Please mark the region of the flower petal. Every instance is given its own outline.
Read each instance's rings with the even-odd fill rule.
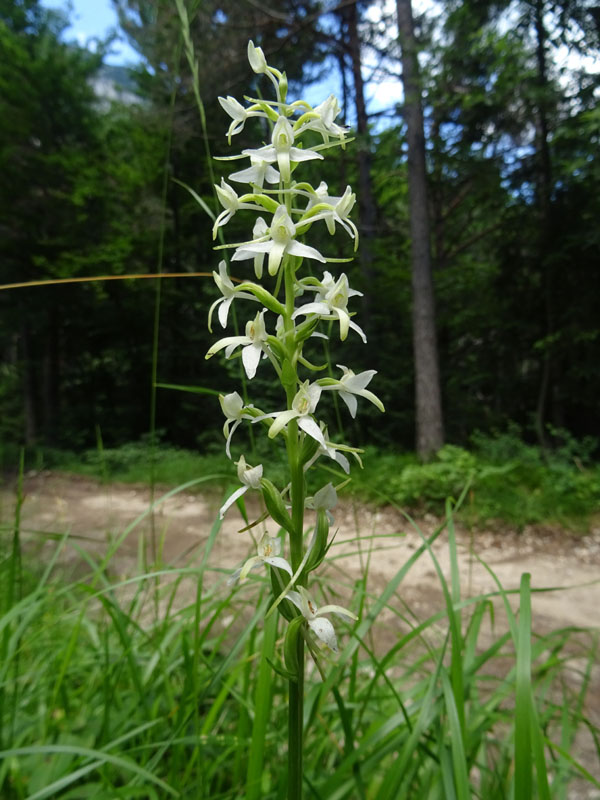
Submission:
[[[291,160],[295,162],[300,162],[317,159],[323,160],[324,157],[319,153],[315,151],[311,150],[304,150],[296,147],[292,147],[289,151],[289,155]]]
[[[273,276],[277,274],[283,256],[286,249],[291,252],[289,249],[289,245],[283,242],[272,241],[269,249],[268,268],[269,275]]]
[[[359,334],[364,343],[367,343],[367,338],[363,330],[355,323],[351,320],[350,319],[349,326],[350,328]]]
[[[248,379],[251,379],[255,376],[262,352],[262,347],[253,343],[244,347],[242,351],[242,360]]]
[[[344,618],[355,622],[358,618],[357,616],[348,610],[338,605],[333,604],[329,604],[322,607],[317,612],[319,616],[326,613],[334,613]]]
[[[311,302],[300,307],[293,313],[292,318],[293,319],[300,315],[307,315],[312,313],[316,314],[329,316],[330,310],[326,304],[318,302]]]
[[[308,621],[308,624],[310,628],[320,641],[324,643],[328,647],[335,653],[339,652],[334,627],[330,621],[322,617],[319,617]]]
[[[219,518],[223,519],[225,514],[230,507],[240,497],[248,490],[249,486],[242,486],[234,492],[230,496],[219,510]]]
[[[248,344],[249,340],[248,336],[235,336],[231,337],[226,337],[218,341],[210,347],[206,354],[205,358],[208,359],[221,350],[225,348],[231,348],[230,352],[238,346],[242,344]]]
[[[305,606],[303,604],[303,600],[300,594],[295,591],[291,590],[286,593],[286,599],[290,600],[304,615]]]
[[[277,412],[277,417],[270,427],[268,435],[269,438],[274,438],[287,424],[290,420],[299,416],[299,412],[293,409],[289,409],[282,412]]]
[[[229,309],[233,300],[233,297],[229,297],[227,298],[223,298],[223,301],[219,307],[218,312],[218,317],[221,324],[224,329],[227,324]]]
[[[230,430],[226,442],[226,453],[227,457],[231,459],[230,447],[231,441],[233,434],[238,426],[240,425],[242,420],[240,419],[235,421]]]
[[[311,417],[299,417],[298,426],[325,448],[326,444],[322,433],[316,422]]]
[[[240,572],[239,581],[241,583],[245,581],[250,571],[254,570],[261,567],[263,560],[260,556],[253,556],[246,561],[242,567]]]
[[[344,401],[348,408],[353,419],[356,417],[357,409],[357,401],[354,395],[344,391],[340,390],[339,393],[340,398]]]
[[[287,561],[281,557],[274,556],[272,557],[266,557],[262,560],[266,563],[270,565],[286,571],[292,576],[293,574],[291,567]]]
[[[287,246],[286,251],[291,255],[309,258],[319,261],[322,263],[326,263],[326,259],[319,251],[312,247],[303,244],[293,239]]]

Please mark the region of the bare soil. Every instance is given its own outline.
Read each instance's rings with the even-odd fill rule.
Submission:
[[[31,543],[48,541],[49,534],[60,535],[68,531],[71,541],[97,555],[103,554],[109,541],[113,541],[140,516],[145,515],[124,540],[113,559],[112,568],[121,575],[134,575],[139,565],[140,537],[149,538],[152,524],[161,549],[163,563],[180,566],[190,563],[202,551],[222,501],[221,496],[181,492],[162,500],[167,488],[156,488],[154,515],[148,513],[152,495],[146,486],[116,484],[105,485],[81,476],[45,472],[29,475],[25,482],[25,500],[21,514],[22,531]],[[456,528],[463,593],[467,596],[496,590],[493,580],[475,556],[489,564],[506,590],[518,588],[522,573],[529,572],[533,589],[554,587],[562,590],[535,594],[533,601],[534,626],[539,632],[566,626],[600,626],[600,519],[586,536],[550,527],[531,527],[519,532],[503,526],[492,530],[469,532],[457,524]],[[337,566],[346,576],[359,578],[370,544],[370,587],[373,592],[385,585],[422,543],[419,533],[401,513],[392,508],[371,509],[343,501],[335,510],[336,542],[332,551]],[[414,564],[402,583],[402,592],[420,616],[435,611],[443,600],[432,559],[424,555]],[[250,535],[238,532],[244,524],[235,507],[227,514],[209,560],[213,566],[233,571],[252,549]],[[0,490],[0,518],[6,525],[12,518],[15,491],[6,487]],[[446,533],[441,535],[432,548],[446,576],[450,575]],[[423,535],[431,534],[441,521],[430,514],[415,521]],[[259,513],[251,498],[248,502],[249,513]],[[361,536],[360,554],[356,539]]]
[[[151,496],[147,487],[127,485],[104,485],[84,477],[44,472],[27,476],[21,517],[22,533],[34,552],[42,559],[56,546],[53,535],[68,533],[71,546],[64,549],[63,566],[76,572],[87,569],[78,547],[101,558],[109,544],[131,527],[111,562],[111,570],[120,577],[135,575],[140,569],[141,538],[149,541],[153,529],[163,563],[175,566],[193,565],[201,555],[223,499],[218,495],[179,492],[163,500],[169,489],[156,489],[153,515],[148,512]],[[532,527],[519,532],[506,527],[472,532],[456,526],[463,597],[496,591],[493,579],[476,557],[488,563],[506,590],[518,589],[522,573],[529,572],[533,589],[555,589],[533,594],[533,627],[539,634],[566,627],[600,627],[600,519],[587,535],[575,535],[558,528]],[[331,575],[340,577],[341,599],[362,573],[366,559],[370,557],[368,589],[374,594],[381,590],[422,544],[421,536],[405,517],[393,508],[371,509],[343,501],[335,511],[336,540],[331,552],[334,557]],[[398,601],[421,620],[444,607],[444,599],[432,559],[424,554],[411,568],[398,590]],[[240,565],[253,547],[249,533],[239,533],[243,523],[235,507],[228,512],[209,558],[217,576]],[[397,621],[391,612],[379,621],[379,643],[383,648],[398,637]],[[596,666],[588,711],[598,725],[600,721],[600,668]],[[14,491],[6,487],[0,490],[0,518],[5,526],[11,521],[14,505]],[[446,531],[436,541],[432,549],[445,575],[449,577],[449,558]],[[428,515],[416,521],[424,535],[432,533],[441,521]],[[600,768],[591,748],[583,759],[588,769],[600,780]],[[250,498],[248,512],[259,514]],[[576,797],[600,797],[586,792]]]

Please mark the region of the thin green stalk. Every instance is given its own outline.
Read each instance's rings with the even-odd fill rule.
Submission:
[[[297,640],[297,652],[299,668],[298,675],[298,681],[289,681],[289,708],[288,731],[288,800],[302,800],[303,750],[303,721],[304,699],[304,638],[300,635]]]
[[[157,448],[156,435],[157,390],[158,378],[158,358],[161,302],[162,298],[162,280],[158,279],[156,283],[153,321],[150,402],[150,502],[153,506],[155,496]],[[161,212],[156,271],[159,276],[163,271],[164,250],[166,229],[166,209],[169,178],[169,164],[171,152],[173,132],[173,119],[177,88],[174,84],[171,94],[169,104],[169,117],[161,193]],[[156,567],[157,551],[155,517],[154,513],[150,513],[150,522],[151,556],[154,569]],[[159,603],[159,585],[157,581],[154,586],[154,599],[155,615],[158,619]],[[176,61],[178,66],[181,58],[181,40],[177,46]],[[144,564],[144,571],[148,571],[146,546],[143,550]]]
[[[299,666],[297,680],[289,680],[288,723],[288,800],[302,800],[303,742],[304,676],[304,640],[300,635],[297,640],[297,662]],[[288,422],[287,443],[287,450],[291,484],[292,520],[293,533],[290,537],[290,557],[294,573],[299,567],[303,558],[303,545],[305,486],[303,466],[300,459],[299,444],[299,431],[296,419]],[[292,318],[294,307],[294,269],[292,259],[285,259],[284,268],[285,308],[284,327],[291,339],[293,335],[294,325]],[[286,385],[287,408],[291,408],[297,390],[298,380],[294,362],[293,341],[287,341],[290,371]]]

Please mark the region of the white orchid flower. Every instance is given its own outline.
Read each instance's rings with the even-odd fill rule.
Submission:
[[[219,200],[225,209],[217,217],[213,226],[213,239],[216,238],[218,228],[228,222],[238,210],[242,209],[263,211],[262,207],[252,203],[242,202],[233,188],[222,178],[220,186],[215,185],[215,189]]]
[[[257,549],[257,555],[250,558],[238,569],[232,574],[227,584],[240,583],[244,582],[251,571],[258,569],[264,565],[269,565],[284,570],[291,576],[293,576],[292,568],[285,558],[280,557],[281,549],[281,540],[277,537],[272,537],[265,533],[258,544]]]
[[[272,144],[255,150],[248,149],[241,151],[243,155],[259,158],[269,163],[277,162],[283,181],[288,183],[291,178],[291,162],[300,162],[317,159],[323,160],[323,156],[319,153],[309,149],[305,150],[293,146],[294,140],[294,133],[291,125],[285,116],[280,116],[274,127],[272,135]]]
[[[305,463],[303,468],[305,472],[322,456],[327,456],[336,462],[347,475],[350,471],[350,464],[348,459],[344,453],[351,453],[357,461],[362,469],[362,462],[359,455],[362,451],[358,448],[347,445],[330,442],[327,426],[321,421],[320,426],[325,442],[324,446],[320,445],[314,455]]]
[[[335,365],[344,372],[341,379],[337,380],[326,378],[320,380],[320,384],[324,390],[333,390],[338,391],[341,398],[347,406],[352,417],[355,418],[357,409],[357,403],[356,396],[361,396],[373,403],[381,412],[385,411],[384,406],[380,399],[373,393],[365,388],[376,374],[376,370],[367,370],[360,373],[356,374],[350,369],[342,365]]]
[[[265,113],[259,110],[259,106],[254,105],[249,108],[245,108],[237,99],[231,96],[227,96],[226,98],[222,97],[217,98],[223,110],[233,119],[227,132],[228,142],[231,143],[231,137],[241,132],[247,119],[253,117],[266,117]]]
[[[219,511],[219,518],[222,519],[229,508],[246,492],[250,489],[260,490],[263,473],[263,467],[260,465],[253,467],[246,463],[244,456],[241,456],[237,463],[236,461],[238,477],[243,486],[238,489],[228,498]]]
[[[330,135],[339,138],[343,141],[345,137],[349,132],[349,129],[341,126],[334,122],[335,118],[340,114],[341,110],[339,103],[335,95],[331,94],[328,98],[309,112],[301,117],[298,121],[297,133],[302,133],[307,130],[313,130],[321,134],[327,144]]]
[[[334,613],[348,620],[353,621],[357,619],[356,615],[341,606],[328,604],[319,609],[311,599],[305,587],[298,586],[298,591],[288,591],[286,596],[299,610],[307,622],[309,627],[321,643],[336,653],[338,652],[337,640],[332,622],[322,616],[328,613]]]
[[[255,376],[258,364],[262,354],[267,355],[268,349],[266,344],[267,336],[264,320],[264,310],[257,314],[255,318],[247,323],[244,336],[226,337],[213,344],[204,357],[208,359],[224,348],[225,355],[228,359],[237,347],[242,346],[242,361],[248,378],[251,379]]]
[[[255,422],[272,417],[275,421],[271,424],[268,435],[272,439],[293,419],[297,419],[298,427],[318,442],[322,447],[326,446],[323,434],[319,426],[311,416],[315,410],[321,395],[321,387],[315,383],[311,384],[307,379],[300,387],[293,400],[291,409],[271,413],[257,417],[252,421]]]
[[[323,263],[327,260],[314,248],[302,244],[295,240],[296,228],[285,207],[281,204],[275,212],[269,229],[270,239],[262,242],[258,241],[246,242],[236,249],[232,257],[232,261],[245,260],[252,258],[257,254],[268,253],[268,271],[271,276],[276,275],[285,254],[314,259]]]
[[[324,220],[331,235],[335,235],[335,224],[339,223],[354,241],[354,249],[357,250],[359,235],[356,226],[348,217],[356,201],[356,196],[348,185],[343,195],[339,197],[329,196],[328,191],[328,185],[322,181],[310,199],[303,216],[298,222],[298,226],[320,220]]]
[[[252,184],[262,189],[265,181],[271,184],[279,183],[280,179],[280,173],[275,169],[265,160],[256,156],[251,156],[251,166],[246,169],[233,173],[229,177],[230,180],[238,182]]]
[[[241,396],[236,392],[225,395],[218,395],[222,410],[226,418],[223,428],[223,433],[226,439],[226,454],[231,459],[230,448],[231,440],[234,432],[244,419],[252,419],[253,415],[248,413],[247,409],[254,407],[251,405],[245,406]]]
[[[213,277],[217,286],[221,292],[223,296],[215,301],[210,307],[208,317],[208,328],[212,333],[212,315],[215,309],[218,305],[218,317],[222,327],[225,328],[227,324],[228,315],[231,304],[236,296],[240,298],[247,299],[257,302],[257,298],[250,293],[238,290],[237,291],[227,273],[227,268],[225,260],[219,263],[219,272],[212,271]]]
[[[340,326],[340,338],[343,342],[347,337],[349,329],[355,330],[366,344],[366,336],[360,327],[351,321],[347,308],[349,298],[353,296],[362,296],[361,292],[350,289],[346,275],[343,272],[337,280],[326,270],[322,280],[315,289],[319,293],[314,301],[302,306],[295,311],[292,318],[302,315],[316,314],[323,319],[338,319]]]

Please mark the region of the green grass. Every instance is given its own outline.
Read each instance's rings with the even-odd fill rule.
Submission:
[[[143,519],[129,525],[102,561],[78,549],[86,573],[69,580],[61,566],[63,554],[78,545],[66,533],[37,553],[21,543],[18,517],[7,526],[2,553],[0,637],[0,796],[9,800],[52,798],[247,798],[284,799],[286,790],[286,683],[275,671],[283,655],[276,614],[265,620],[268,584],[259,576],[233,592],[210,553],[220,529],[217,522],[185,570],[163,565],[117,580],[118,549]],[[352,581],[334,544],[330,554],[333,570],[323,592],[350,596],[360,618],[353,629],[339,625],[341,654],[329,662],[323,678],[310,672],[306,684],[304,788],[306,798],[364,800],[497,798],[566,800],[576,780],[600,790],[574,746],[575,739],[586,733],[597,758],[600,753],[600,733],[588,716],[593,694],[592,669],[597,653],[597,636],[593,631],[561,629],[542,635],[531,634],[529,576],[523,576],[519,593],[509,596],[497,580],[494,594],[466,598],[460,584],[451,505],[444,523],[426,540],[414,526],[422,545],[384,588],[371,585],[368,572]],[[418,559],[429,559],[438,572],[445,608],[422,620],[413,614],[402,594],[402,581]],[[447,537],[452,574],[446,580],[430,547],[439,536]],[[375,540],[365,536],[359,541],[369,565],[377,560]]]

